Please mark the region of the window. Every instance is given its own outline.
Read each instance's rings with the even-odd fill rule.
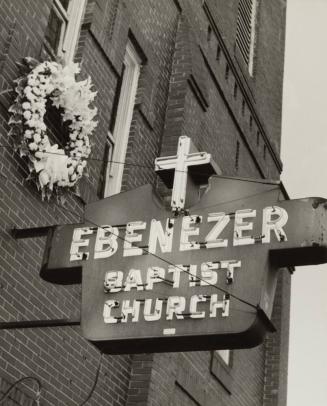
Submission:
[[[233,352],[230,350],[218,350],[212,352],[211,363],[210,370],[213,375],[220,383],[225,389],[228,393],[232,393],[233,376],[232,372],[233,356]]]
[[[236,44],[238,49],[248,68],[249,73],[252,77],[253,73],[254,58],[255,42],[255,31],[257,8],[257,0],[240,0],[238,8],[237,26],[236,39]]]
[[[237,98],[238,90],[238,86],[236,82],[234,84],[233,96],[235,100]]]
[[[226,63],[225,72],[225,80],[227,80],[228,82],[229,77],[229,73],[230,69],[228,63]]]
[[[240,150],[240,143],[238,140],[236,144],[235,162],[235,169],[237,172],[239,168],[239,164]]]
[[[207,41],[210,42],[212,37],[212,29],[210,25],[209,25],[207,29]]]
[[[124,168],[124,164],[127,149],[128,139],[133,113],[141,65],[141,60],[132,44],[129,42],[127,45],[125,54],[121,85],[119,87],[120,93],[112,136],[108,135],[107,142],[106,160],[108,163],[106,167],[104,191],[103,198],[120,192]]]
[[[73,60],[75,50],[86,0],[53,0],[53,5],[50,14],[45,34],[45,38],[46,44],[52,54],[63,57],[67,62]]]
[[[216,56],[216,60],[219,62],[220,61],[221,53],[221,48],[219,44],[217,46]]]
[[[108,132],[105,147],[105,151],[104,155],[105,157],[105,163],[104,168],[105,166],[104,175],[102,181],[102,183],[104,178],[105,182],[105,189],[103,193],[105,198],[109,193],[107,189],[108,189],[110,181],[112,180],[114,175],[113,172],[114,163],[113,160],[113,154],[115,146],[115,141],[113,136],[111,132],[109,130]]]
[[[217,350],[217,352],[219,356],[227,366],[228,365],[230,364],[230,350]]]

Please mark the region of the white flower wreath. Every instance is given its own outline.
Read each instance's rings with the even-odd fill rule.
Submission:
[[[97,113],[97,108],[90,109],[89,105],[95,98],[96,92],[91,91],[91,82],[90,78],[84,81],[76,82],[75,76],[80,70],[78,64],[74,63],[64,66],[56,62],[47,62],[39,63],[31,58],[24,58],[29,70],[28,74],[16,80],[17,85],[15,89],[18,95],[9,110],[12,114],[9,123],[12,127],[12,131],[21,137],[18,147],[21,156],[26,155],[29,159],[30,177],[34,179],[42,192],[42,197],[50,197],[52,193],[60,194],[60,187],[74,187],[77,181],[81,178],[91,150],[89,136],[98,124],[93,119]],[[62,110],[62,120],[68,124],[69,132],[69,140],[62,149],[56,144],[51,145],[44,120],[47,100],[51,100],[53,106]]]

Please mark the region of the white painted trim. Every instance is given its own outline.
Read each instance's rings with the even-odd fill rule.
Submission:
[[[230,364],[230,359],[231,351],[227,349],[223,350],[217,350],[217,352],[219,356],[227,366],[228,365]]]
[[[59,0],[54,0],[53,5],[51,12],[53,11],[56,15],[61,21],[62,25],[60,31],[60,36],[58,45],[57,49],[53,49],[56,53],[57,54],[61,53],[59,52],[62,48],[64,40],[66,30],[68,23],[68,18],[67,11],[64,9]]]
[[[113,137],[115,141],[115,147],[113,157],[112,169],[110,171],[110,179],[106,178],[104,197],[106,197],[120,192],[124,168],[124,164],[122,164],[125,160],[129,134],[131,125],[139,77],[141,65],[141,60],[132,44],[129,42],[127,45],[124,59],[125,69],[121,88],[121,92],[118,106],[115,127],[113,133]]]
[[[64,18],[66,21],[67,23],[68,19],[68,13],[67,15],[68,10],[65,10],[63,6],[60,1],[61,0],[54,0],[53,6],[55,7],[56,11],[60,13],[62,18]]]
[[[113,160],[115,148],[115,140],[112,134],[109,130],[107,134],[107,138],[106,142],[112,146],[111,149],[109,147],[107,155],[105,156],[105,160],[107,160],[106,165],[105,179],[104,190],[104,197],[108,197],[110,193],[109,186],[114,175],[113,170],[114,163],[113,165]]]
[[[250,76],[253,76],[254,62],[255,47],[256,37],[256,27],[257,7],[257,0],[253,0],[252,2],[251,19],[251,33],[250,44],[249,63],[248,68]]]
[[[81,24],[86,4],[86,0],[71,0],[69,4],[67,12],[67,16],[68,20],[66,30],[64,34],[64,39],[62,45],[58,50],[58,55],[63,57],[66,63],[73,61],[73,60],[80,31]],[[56,4],[58,2],[55,0]]]

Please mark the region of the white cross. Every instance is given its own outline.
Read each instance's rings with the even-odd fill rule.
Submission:
[[[175,169],[174,174],[174,179],[171,203],[172,210],[178,212],[184,209],[186,194],[188,175],[188,167],[211,163],[211,155],[205,152],[200,152],[190,153],[191,141],[189,137],[185,136],[179,137],[177,156],[160,157],[155,160],[155,170],[158,171]]]

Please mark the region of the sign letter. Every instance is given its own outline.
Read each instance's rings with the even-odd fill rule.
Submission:
[[[128,274],[127,279],[126,277],[125,287],[124,291],[129,291],[132,289],[130,288],[135,288],[138,290],[143,290],[143,284],[140,270],[135,269],[131,269]]]
[[[173,315],[175,314],[177,319],[183,319],[184,317],[182,313],[185,309],[185,298],[181,296],[170,296],[168,297],[167,306],[167,320],[171,320],[173,319]]]
[[[82,260],[84,254],[88,259],[89,253],[87,252],[79,252],[79,248],[81,247],[85,247],[89,245],[89,240],[84,239],[80,238],[84,235],[88,235],[93,234],[93,230],[88,227],[84,227],[86,228],[80,228],[74,229],[72,242],[70,252],[70,261]]]
[[[194,227],[190,226],[194,224],[201,223],[202,221],[202,216],[198,216],[194,215],[195,216],[186,216],[183,218],[182,225],[180,244],[180,250],[183,251],[198,249],[200,248],[200,244],[197,242],[193,241],[189,241],[189,237],[195,235],[199,235],[199,229]]]
[[[159,267],[151,267],[149,268],[148,269],[146,283],[146,290],[152,290],[153,288],[153,284],[155,283],[162,282],[165,278],[165,271],[163,268]]]
[[[204,318],[205,316],[205,311],[197,311],[197,304],[200,302],[206,302],[206,298],[202,295],[193,295],[190,300],[190,311],[191,315],[189,316],[192,318]]]
[[[139,320],[140,302],[135,300],[134,299],[133,304],[134,305],[130,306],[130,301],[128,300],[124,300],[122,304],[122,323],[127,323],[128,319],[128,315],[131,314],[132,316],[132,322],[136,322]]]
[[[225,317],[229,316],[229,299],[226,299],[226,295],[224,295],[224,297],[222,301],[220,301],[218,300],[218,296],[217,294],[213,294],[212,296],[211,294],[210,307],[210,317],[216,317],[217,315],[217,309],[222,309],[222,316]]]
[[[110,324],[117,323],[118,321],[118,319],[112,316],[111,313],[111,309],[120,307],[119,306],[119,302],[114,300],[109,300],[105,302],[104,307],[103,315],[104,319],[104,323],[108,323]]]
[[[149,253],[156,253],[156,245],[158,240],[162,253],[171,252],[172,248],[173,232],[174,219],[169,219],[168,217],[166,225],[166,231],[164,232],[162,227],[161,222],[154,219],[151,222],[150,234],[149,241]]]
[[[221,261],[221,269],[225,269],[227,270],[226,279],[226,283],[228,284],[232,284],[234,279],[234,268],[240,268],[241,266],[241,261],[233,260],[228,260],[226,261]]]
[[[255,240],[253,237],[249,236],[244,236],[243,233],[245,231],[249,231],[253,229],[253,223],[249,222],[243,222],[244,218],[253,217],[257,216],[256,215],[256,210],[246,209],[244,210],[237,210],[235,214],[234,235],[234,246],[247,245],[254,244]]]
[[[119,234],[118,228],[109,226],[103,226],[100,228],[98,228],[97,233],[95,246],[94,253],[94,259],[102,258],[106,258],[111,256],[115,254],[118,248],[117,238]],[[106,248],[103,247],[106,246]]]
[[[126,228],[126,232],[124,244],[124,251],[123,255],[124,257],[129,256],[133,256],[142,255],[143,251],[142,248],[140,248],[133,246],[133,242],[139,242],[143,239],[141,234],[135,234],[134,231],[137,230],[144,230],[146,227],[146,222],[137,221],[135,222],[131,222],[127,224]]]
[[[168,269],[168,273],[173,273],[173,288],[179,288],[180,282],[180,276],[181,272],[186,272],[187,270],[187,268],[182,265],[178,265],[174,266],[169,266]]]
[[[220,268],[218,263],[208,262],[204,262],[206,263],[201,264],[201,279],[200,286],[211,285],[209,284],[214,285],[216,284],[218,280],[218,276],[216,271],[213,270]]]
[[[151,313],[152,301],[152,299],[147,299],[145,300],[144,309],[144,319],[147,321],[156,321],[160,319],[161,317],[162,309],[163,305],[163,301],[160,299],[156,299],[155,303],[155,307],[154,312]]]
[[[119,271],[109,271],[105,273],[104,288],[105,292],[110,293],[117,292],[121,291],[122,285],[123,276],[123,272]]]
[[[228,243],[228,239],[224,239],[218,238],[220,234],[224,229],[229,222],[230,221],[230,217],[229,215],[225,215],[225,213],[210,213],[208,217],[208,222],[212,222],[216,221],[217,222],[210,232],[208,234],[205,239],[206,243],[206,247],[209,248],[227,247]]]
[[[288,214],[286,210],[280,207],[274,206],[270,207],[266,207],[263,211],[263,219],[262,232],[263,236],[262,243],[270,243],[270,236],[271,230],[274,230],[276,237],[278,241],[287,241],[287,236],[283,229],[288,220]]]

